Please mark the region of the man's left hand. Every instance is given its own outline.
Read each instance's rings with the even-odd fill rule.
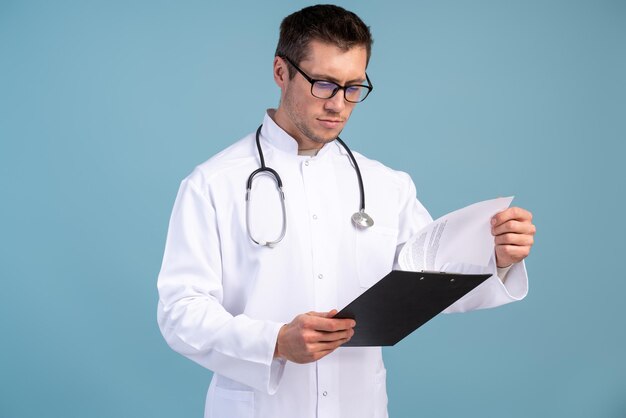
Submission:
[[[495,215],[492,219],[492,233],[495,238],[495,243],[496,263],[499,268],[507,267],[513,264],[521,261],[527,257],[534,242],[534,236],[537,228],[532,223],[532,214],[527,210],[517,207],[511,207]]]

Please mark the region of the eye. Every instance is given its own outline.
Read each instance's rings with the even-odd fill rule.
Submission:
[[[348,101],[351,101],[356,102],[361,101],[365,94],[365,88],[362,86],[356,85],[354,86],[350,86],[345,89],[345,96]]]
[[[335,83],[324,81],[316,81],[315,83],[315,87],[321,90],[334,91],[338,87]]]
[[[358,85],[354,86],[350,86],[346,88],[346,93],[349,94],[354,94],[359,95],[361,91],[364,88],[361,86]]]

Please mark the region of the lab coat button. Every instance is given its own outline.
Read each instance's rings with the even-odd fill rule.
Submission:
[[[312,217],[314,220],[317,220],[317,215],[314,214]]]
[[[304,165],[305,163],[305,166],[309,166],[309,161],[307,161],[309,160],[305,161]]]
[[[328,395],[327,391],[324,391],[323,394],[324,398],[325,397]]]
[[[318,279],[323,279],[324,275],[323,277],[323,274],[318,274]]]

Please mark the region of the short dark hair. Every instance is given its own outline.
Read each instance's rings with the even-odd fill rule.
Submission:
[[[369,27],[354,13],[335,5],[314,5],[302,9],[284,18],[280,26],[280,34],[275,56],[287,57],[298,65],[307,56],[309,43],[314,40],[332,44],[346,51],[356,46],[365,46],[367,53],[367,62],[369,62],[373,40]],[[295,77],[295,71],[292,67],[288,66],[290,78]]]

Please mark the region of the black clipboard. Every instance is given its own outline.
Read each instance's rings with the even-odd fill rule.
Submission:
[[[463,274],[436,272],[415,272],[394,270],[371,287],[336,314],[334,318],[350,318],[356,320],[355,332],[351,340],[344,344],[343,347],[374,346],[392,346],[434,317],[489,278],[492,274]]]

